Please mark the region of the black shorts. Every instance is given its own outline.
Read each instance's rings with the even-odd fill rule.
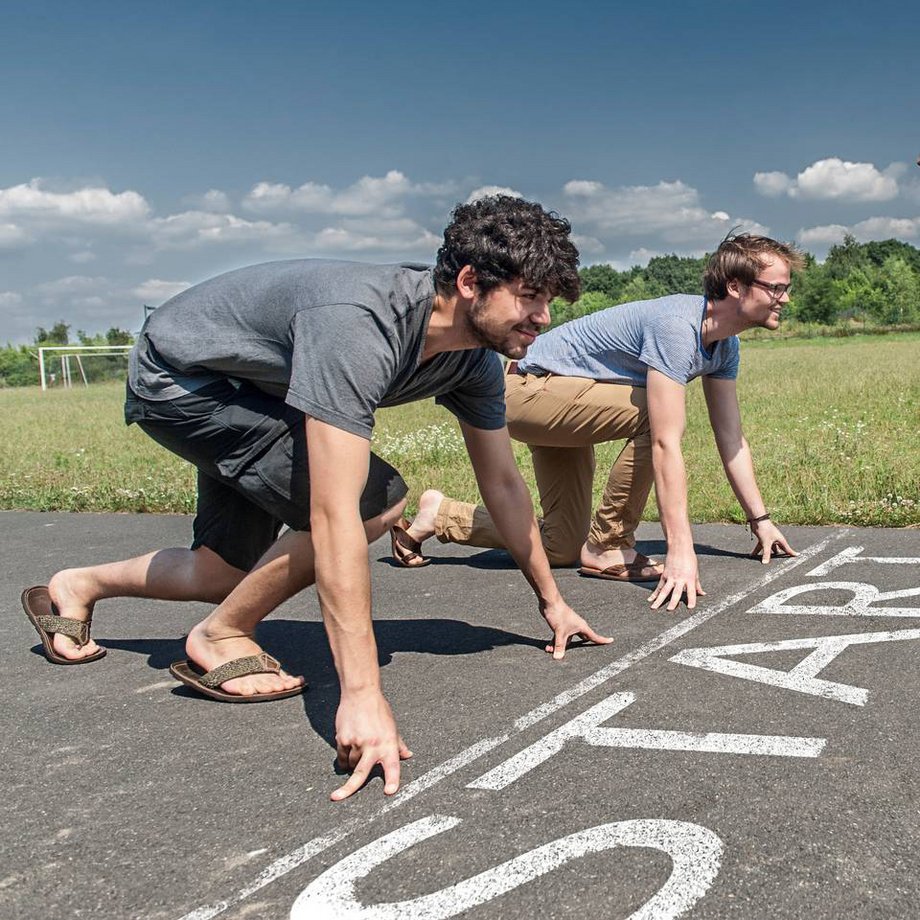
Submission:
[[[283,523],[294,530],[310,530],[310,494],[304,413],[250,384],[226,379],[170,401],[145,400],[128,388],[124,414],[127,424],[136,423],[159,444],[192,463],[198,470],[197,508],[192,548],[206,546],[234,567],[248,571],[276,539]],[[398,471],[371,452],[368,479],[359,504],[363,521],[374,518],[404,498],[408,490]]]

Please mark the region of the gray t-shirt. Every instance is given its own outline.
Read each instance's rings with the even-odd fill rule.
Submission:
[[[652,300],[632,302],[608,308],[566,323],[539,337],[518,365],[521,371],[537,374],[549,373],[645,387],[649,367],[684,385],[698,376],[733,379],[737,377],[739,361],[739,342],[736,335],[714,343],[708,351],[703,347],[700,331],[706,304],[705,298],[698,295],[677,294]]]
[[[374,410],[432,396],[461,420],[484,430],[504,426],[503,378],[499,356],[483,348],[442,353],[420,365],[434,294],[432,269],[417,264],[383,265],[315,260],[290,260],[257,265],[226,273],[180,293],[150,315],[129,361],[129,385],[140,397],[153,400],[173,399],[223,377],[249,381],[313,417],[360,436],[371,438]]]

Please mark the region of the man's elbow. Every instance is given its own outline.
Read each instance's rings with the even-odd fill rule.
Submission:
[[[651,439],[651,444],[653,456],[664,457],[681,453],[681,438],[679,435],[667,434],[654,434]]]

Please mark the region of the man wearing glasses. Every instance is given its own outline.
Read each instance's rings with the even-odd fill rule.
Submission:
[[[685,427],[685,387],[693,378],[702,377],[710,419],[726,475],[758,542],[754,551],[766,564],[776,551],[796,555],[783,535],[771,521],[756,482],[750,449],[743,435],[736,391],[740,332],[753,327],[776,328],[789,296],[791,271],[804,267],[802,254],[789,245],[761,236],[742,234],[727,237],[711,257],[703,278],[705,296],[680,294],[616,306],[569,322],[540,337],[524,358],[508,365],[505,383],[508,427],[512,436],[530,446],[543,512],[542,539],[552,565],[579,564],[581,575],[617,581],[658,581],[649,598],[652,608],[674,610],[685,593],[690,609],[702,591],[687,509],[687,479],[680,445]],[[430,490],[421,495],[419,513],[410,526],[393,528],[395,558],[407,565],[424,563],[419,544],[433,534],[441,541],[489,547],[503,545],[486,511]],[[653,482],[668,549],[663,565],[636,552],[634,535]],[[602,501],[591,519],[594,444],[619,439],[627,442],[612,467]]]

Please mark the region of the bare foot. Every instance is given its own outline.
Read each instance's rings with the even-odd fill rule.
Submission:
[[[408,535],[420,543],[431,537],[435,532],[435,522],[437,513],[444,498],[443,493],[432,489],[424,491],[420,497],[418,512],[414,520],[407,530]]]
[[[207,671],[234,659],[260,654],[263,650],[251,637],[238,633],[226,634],[205,620],[191,630],[186,641],[186,652],[190,660]],[[227,693],[249,696],[291,689],[304,685],[304,678],[290,675],[283,670],[278,673],[257,674],[229,680],[219,686]]]
[[[624,546],[619,548],[607,549],[586,542],[582,548],[580,557],[581,565],[591,568],[602,570],[613,565],[627,565],[635,561],[639,554],[634,547]],[[649,559],[650,563],[657,566],[662,566],[655,559]]]
[[[51,579],[48,586],[49,594],[59,616],[84,622],[91,618],[96,598],[90,576],[82,569],[69,569],[56,573]],[[101,648],[91,639],[82,647],[71,637],[56,633],[52,636],[52,645],[58,655],[73,660],[78,660],[98,652]]]

